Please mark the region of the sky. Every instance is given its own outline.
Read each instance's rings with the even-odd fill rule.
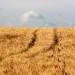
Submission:
[[[74,27],[75,25],[75,0],[0,0],[0,26],[18,26],[33,27]]]

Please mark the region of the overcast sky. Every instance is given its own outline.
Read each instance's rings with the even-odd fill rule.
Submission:
[[[26,13],[28,12],[28,13],[32,11],[34,11],[34,13],[38,13],[37,14],[42,16],[45,17],[46,22],[50,23],[51,24],[53,24],[53,26],[66,26],[64,25],[68,26],[71,25],[69,26],[74,26],[75,22],[75,0],[0,0],[0,26],[9,26],[13,25],[17,26],[21,25],[20,26],[22,25],[21,21],[21,17]],[[41,19],[42,22],[45,22],[45,21]],[[43,25],[41,26],[44,26],[44,24],[42,23]],[[39,21],[36,22],[38,23],[41,21],[37,22]],[[37,27],[39,27],[38,24]],[[25,16],[24,18],[26,18]],[[34,22],[33,24],[35,24]]]

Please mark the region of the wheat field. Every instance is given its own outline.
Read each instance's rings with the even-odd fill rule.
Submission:
[[[75,28],[0,28],[0,75],[75,75]]]

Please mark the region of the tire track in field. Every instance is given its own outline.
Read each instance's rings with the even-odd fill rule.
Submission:
[[[11,61],[13,63],[13,60],[15,57],[17,58],[15,55],[18,55],[20,57],[20,55],[22,55],[22,53],[26,54],[26,53],[30,53],[32,51],[32,54],[30,56],[27,56],[27,58],[25,57],[27,59],[29,60],[29,62],[31,62],[31,64],[30,65],[34,65],[35,64],[34,68],[35,67],[35,69],[34,69],[34,74],[37,74],[38,73],[38,75],[40,75],[38,71],[35,73],[35,69],[38,69],[40,64],[42,65],[43,64],[43,66],[42,67],[46,69],[44,71],[47,71],[48,70],[48,72],[47,73],[49,73],[49,71],[50,71],[50,73],[54,73],[52,75],[74,75],[72,74],[72,71],[71,71],[71,73],[69,71],[67,71],[67,67],[69,67],[70,68],[71,67],[71,70],[72,70],[73,67],[72,65],[73,65],[74,61],[73,61],[73,63],[72,63],[72,60],[70,61],[70,59],[72,59],[72,58],[70,57],[71,55],[70,55],[71,53],[69,54],[69,50],[67,51],[66,49],[67,49],[66,45],[69,46],[69,44],[73,44],[74,45],[73,41],[72,43],[68,41],[69,39],[74,41],[72,38],[70,38],[72,36],[73,37],[73,34],[71,33],[71,36],[70,36],[70,34],[69,35],[70,37],[68,38],[67,35],[65,36],[65,33],[63,33],[63,30],[62,33],[63,33],[63,36],[60,36],[60,34],[59,34],[59,36],[58,36],[58,33],[60,33],[60,32],[58,32],[57,28],[53,29],[53,33],[52,34],[55,34],[53,35],[53,39],[52,40],[53,40],[53,42],[50,42],[51,44],[48,44],[48,46],[46,44],[44,44],[44,46],[46,45],[46,48],[42,47],[43,44],[42,45],[40,44],[42,41],[40,42],[40,41],[38,41],[40,39],[42,40],[41,37],[38,36],[41,33],[38,31],[39,29],[37,29],[32,33],[33,36],[32,36],[32,38],[30,39],[31,41],[29,42],[29,44],[28,44],[26,49],[24,49],[21,51],[17,53],[11,54],[5,57],[5,58],[1,59],[1,61],[2,61],[7,58],[9,59],[8,57],[10,57]],[[37,43],[39,43],[41,46],[42,47],[42,49],[40,49],[38,47],[39,51],[35,51],[35,50],[37,50],[37,49],[33,50],[35,46],[37,46]],[[53,55],[51,53],[52,57],[50,57],[49,58],[47,57],[47,53],[49,53],[51,51],[53,52]],[[65,41],[65,39],[63,39],[67,37],[66,42],[69,42],[70,43],[65,45],[65,43],[63,43],[63,40]],[[9,65],[9,67],[11,67],[12,68],[11,71],[15,68],[13,68],[14,66],[13,66],[14,64],[12,65],[13,64]],[[42,62],[42,64],[41,63],[39,63],[39,65],[37,67],[36,64],[37,64],[37,60],[38,62]],[[67,65],[68,59],[69,59],[69,63],[68,64],[70,65],[70,67]],[[54,70],[52,70],[50,69],[51,68],[51,66],[54,66],[54,68],[53,68]],[[8,37],[8,34],[7,37],[13,39],[15,37],[11,38],[11,36]],[[62,38],[62,43],[61,40],[59,40],[60,38],[59,37],[61,37]],[[39,69],[39,72],[43,68]],[[22,61],[24,60],[25,62],[26,60],[22,59]],[[45,39],[48,43],[49,41],[48,41]],[[68,56],[67,53],[69,54],[69,57]],[[61,49],[59,48],[60,45]],[[71,50],[71,48],[70,49],[72,52],[73,50]],[[36,33],[39,32],[39,34]],[[46,54],[46,56],[43,55]],[[53,60],[50,59],[53,58]],[[16,62],[20,64],[19,62]],[[64,46],[63,48],[62,45]],[[18,58],[17,60],[20,59]],[[50,40],[49,38],[48,40]],[[35,51],[35,53],[33,51]],[[64,53],[62,54],[62,52]],[[65,56],[63,54],[65,54]],[[37,55],[38,57],[36,57]],[[34,57],[36,57],[36,59]],[[30,59],[28,59],[29,57]],[[33,67],[31,69],[33,69]],[[48,70],[49,68],[50,70]],[[50,37],[50,36],[47,36]],[[42,42],[45,43],[45,42]],[[74,74],[75,74],[75,71]],[[67,33],[68,34],[68,32]],[[46,34],[44,36],[45,36]],[[40,38],[38,39],[38,38]],[[36,42],[38,42],[36,43]],[[73,53],[75,53],[73,52]],[[31,58],[31,57],[33,57]],[[40,57],[42,57],[40,58]],[[15,60],[14,61],[15,62]],[[67,67],[66,66],[67,65]],[[33,71],[31,70],[31,71]],[[66,31],[65,32],[66,32]],[[46,32],[47,33],[47,32]],[[65,37],[64,37],[65,36]],[[38,39],[38,40],[37,40]],[[44,40],[43,40],[44,41]],[[40,42],[40,43],[39,42]],[[62,45],[61,45],[62,44]],[[72,47],[72,46],[71,46]],[[74,46],[73,46],[74,47]],[[66,48],[65,47],[66,47]],[[33,50],[33,51],[32,50]],[[20,55],[19,55],[20,54]],[[49,54],[50,55],[50,54]],[[14,57],[13,56],[14,56]],[[73,56],[74,57],[74,56]],[[46,59],[47,59],[47,60]],[[73,59],[74,60],[74,59]],[[39,61],[38,60],[39,60]],[[8,62],[8,61],[7,61]],[[46,63],[45,63],[46,62]],[[69,63],[70,63],[70,64]],[[7,66],[8,67],[8,66]],[[47,68],[48,68],[48,69]],[[52,72],[53,71],[53,72]],[[68,72],[69,72],[69,73]],[[50,74],[49,75],[50,75]]]
[[[58,45],[58,41],[59,43],[57,33],[57,29],[55,29],[57,28],[53,29],[54,33],[53,42],[49,47],[44,50],[44,53],[49,51],[52,50],[53,50],[54,53],[55,49],[55,46]]]
[[[37,37],[37,35],[36,34],[39,29],[35,29],[37,30],[34,30],[33,34],[32,32],[33,37],[29,40],[31,40],[30,43],[29,43],[27,48],[22,50],[21,51],[17,53],[13,53],[5,57],[0,59],[1,62],[5,59],[11,56],[17,55],[23,53],[27,51],[33,47],[34,47]],[[7,35],[5,36],[12,39],[16,36],[12,36]]]

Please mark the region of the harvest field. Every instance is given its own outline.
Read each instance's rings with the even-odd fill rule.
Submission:
[[[75,75],[75,28],[0,28],[0,75]]]

